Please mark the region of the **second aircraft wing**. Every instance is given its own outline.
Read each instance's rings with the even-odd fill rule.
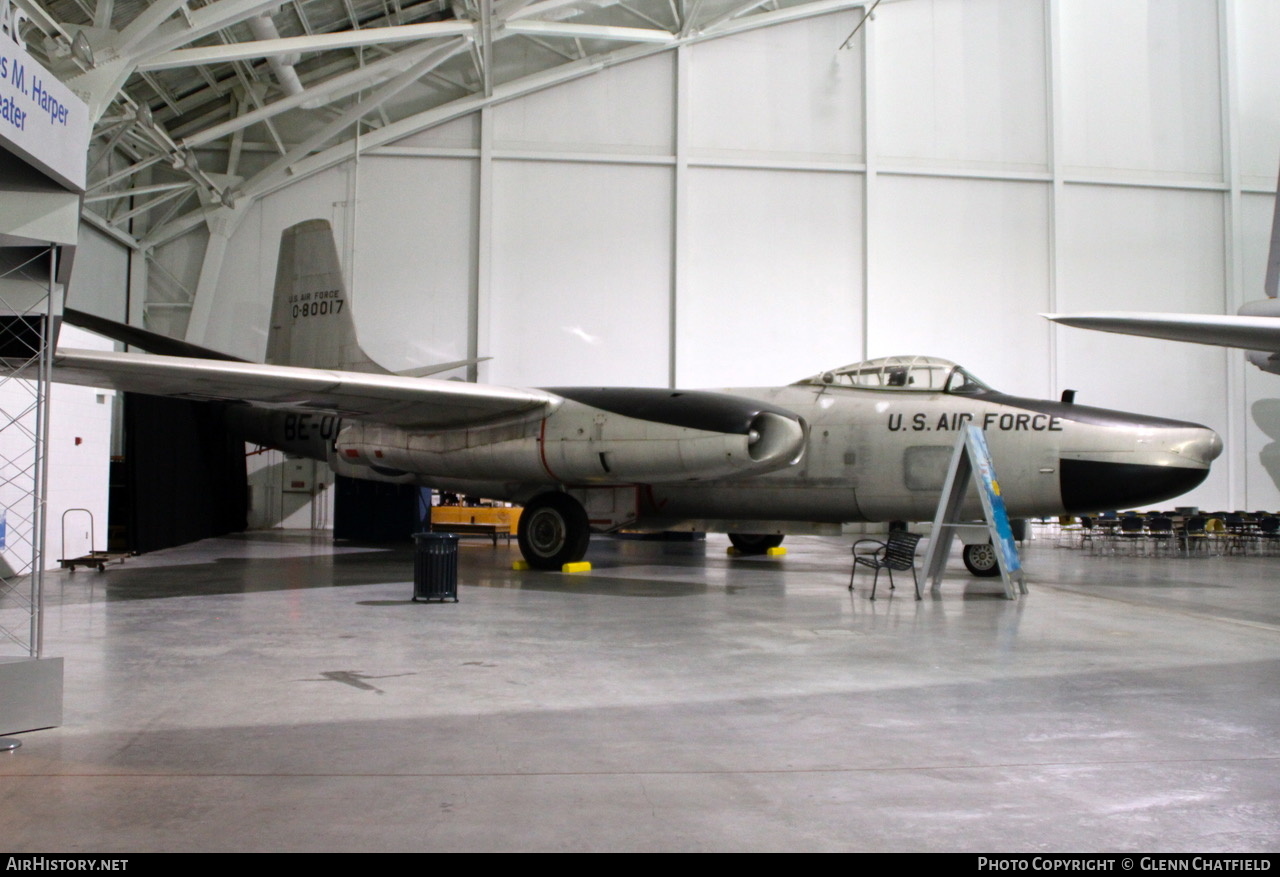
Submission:
[[[1128,312],[1097,312],[1077,314],[1044,314],[1047,319],[1068,326],[1124,334],[1252,350],[1280,351],[1280,318],[1269,316],[1241,316]]]

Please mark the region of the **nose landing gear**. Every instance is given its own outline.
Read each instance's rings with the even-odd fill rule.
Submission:
[[[1000,575],[999,564],[994,546],[990,542],[978,544],[965,545],[962,554],[963,562],[971,574],[977,577],[994,577]]]

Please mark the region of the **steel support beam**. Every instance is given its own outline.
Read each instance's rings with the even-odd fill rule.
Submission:
[[[410,64],[416,63],[423,55],[435,48],[435,43],[411,48],[363,67],[324,81],[307,89],[302,93],[278,100],[182,139],[182,145],[188,147],[200,146],[285,112],[305,105],[339,98],[366,85],[370,82],[392,74]]]
[[[113,39],[104,45],[94,49],[108,51],[112,57],[127,57],[142,43],[152,37],[159,27],[177,11],[186,8],[187,0],[162,0],[147,6]]]
[[[344,129],[352,125],[422,77],[428,71],[467,47],[473,41],[465,38],[458,38],[436,48],[418,62],[379,89],[369,98],[358,102],[300,144],[296,145],[284,156],[274,162],[246,183],[243,191],[253,197],[261,189],[269,188],[279,179],[288,175],[292,166]]]
[[[270,12],[284,4],[288,0],[219,0],[209,5],[190,11],[187,17],[188,21],[166,21],[146,40],[138,44],[136,51],[132,53],[134,58],[141,60],[172,50],[251,17]]]
[[[565,7],[580,5],[582,0],[542,0],[542,2],[532,3],[512,10],[509,5],[498,11],[498,17],[508,22],[522,20],[538,18],[557,11]]]
[[[598,55],[495,86],[492,95],[468,95],[362,135],[360,149],[364,151],[388,144],[492,105],[595,73],[607,67],[671,50],[679,45],[694,44],[732,34],[868,5],[872,0],[821,0],[796,7],[748,16],[713,29],[708,28],[681,39],[666,33],[663,42],[643,42],[620,48],[605,55]],[[274,175],[270,180],[260,173],[253,188],[246,186],[243,192],[255,198],[264,196],[289,184],[347,161],[351,156],[350,143],[342,143],[288,163],[290,173]],[[204,219],[207,208],[191,212],[149,232],[145,239],[146,246],[157,246],[181,236],[199,225]],[[570,0],[545,0],[512,12],[512,19],[550,12],[571,4]],[[495,40],[515,35],[509,24],[495,33]]]
[[[195,187],[195,183],[188,181],[174,183],[160,184],[139,187],[127,190],[114,191],[85,196],[84,203],[88,203],[167,192],[179,189],[190,189]]]
[[[139,64],[141,70],[160,70],[243,60],[253,60],[305,52],[313,52],[453,36],[472,36],[477,26],[468,22],[449,21],[379,28],[248,42],[206,47],[174,50],[157,56]]]
[[[601,25],[586,25],[556,22],[522,20],[517,22],[508,22],[504,29],[508,33],[546,37],[560,37],[646,43],[671,43],[676,39],[676,35],[662,30]]]
[[[245,215],[245,211],[221,207],[209,216],[209,235],[201,268],[191,306],[185,337],[189,343],[205,346],[205,339],[216,296],[216,292],[230,239]]]

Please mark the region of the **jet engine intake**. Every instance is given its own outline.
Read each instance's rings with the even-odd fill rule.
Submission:
[[[752,420],[748,433],[748,452],[752,460],[762,464],[785,459],[788,464],[798,462],[803,453],[806,424],[802,418],[788,418],[775,413],[766,411],[759,414]]]

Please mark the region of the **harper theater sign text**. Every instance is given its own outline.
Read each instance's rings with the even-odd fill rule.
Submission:
[[[26,16],[8,0],[0,0],[0,145],[34,165],[66,187],[78,191],[84,191],[89,124],[87,107],[84,102],[29,54],[22,42],[19,29]]]

